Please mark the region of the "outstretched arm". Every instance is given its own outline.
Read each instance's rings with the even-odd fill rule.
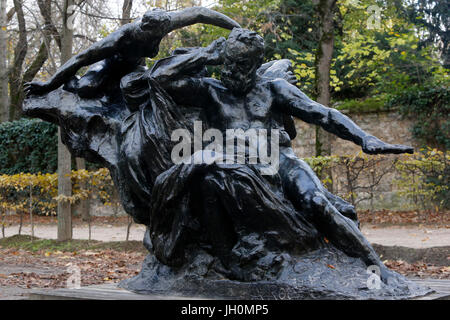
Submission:
[[[388,144],[373,136],[366,133],[349,118],[335,109],[326,107],[308,98],[301,90],[285,81],[285,80],[278,79],[273,82],[273,88],[277,105],[282,111],[297,117],[306,122],[320,126],[325,130],[343,139],[352,141],[356,144],[361,146],[364,152],[370,154],[382,154],[391,153],[395,154],[406,153],[413,153],[413,148],[408,146]]]
[[[158,60],[148,72],[147,76],[153,78],[160,83],[163,87],[169,85],[171,81],[182,78],[189,74],[194,74],[198,71],[202,70],[206,65],[218,65],[222,63],[223,51],[225,43],[225,38],[219,38],[211,43],[208,47],[202,47],[191,50],[184,54],[175,55]]]
[[[84,51],[68,60],[47,82],[34,82],[28,83],[24,86],[24,90],[27,95],[31,95],[33,94],[40,95],[55,90],[75,76],[80,68],[91,65],[114,55],[117,51],[118,44],[121,40],[127,28],[133,27],[129,24],[122,27],[96,43]]]
[[[169,12],[171,19],[170,31],[187,26],[194,24],[199,23],[209,24],[221,27],[227,29],[240,28],[239,24],[230,18],[225,15],[210,9],[203,7],[191,7],[182,10],[173,12]]]
[[[221,38],[211,43],[208,47],[197,48],[189,51],[185,54],[181,54],[158,60],[152,68],[147,72],[146,77],[155,79],[172,97],[178,104],[202,107],[209,106],[209,97],[207,80],[203,78],[189,76],[201,70],[207,65],[217,65],[222,63],[222,53],[226,39]]]

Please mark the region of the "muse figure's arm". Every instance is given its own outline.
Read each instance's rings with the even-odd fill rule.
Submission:
[[[326,107],[312,100],[296,87],[284,80],[278,79],[272,82],[277,106],[284,112],[292,115],[308,123],[319,125],[325,130],[343,139],[351,141],[362,147],[364,152],[370,154],[385,154],[390,153],[394,154],[407,153],[413,153],[413,148],[408,146],[388,144],[373,136],[366,133],[349,118],[335,109]]]
[[[138,27],[132,23],[123,26],[103,39],[97,42],[87,49],[70,59],[61,67],[58,70],[47,82],[34,82],[28,83],[24,86],[24,90],[27,95],[35,94],[40,95],[55,90],[65,83],[78,72],[80,68],[90,65],[110,57],[117,53],[117,49],[120,42],[132,29]]]
[[[146,77],[154,79],[170,94],[177,104],[184,105],[189,105],[195,107],[207,107],[209,103],[208,81],[214,82],[215,80],[208,78],[189,76],[201,70],[208,65],[218,65],[223,63],[222,53],[226,39],[220,38],[211,43],[208,47],[197,48],[190,50],[185,54],[181,54],[158,60],[152,68],[147,72]]]
[[[222,63],[222,52],[226,38],[219,38],[211,43],[208,47],[202,47],[190,50],[188,53],[176,55],[158,60],[152,68],[152,69],[148,71],[147,76],[151,77],[160,83],[164,87],[169,86],[171,81],[178,80],[184,77],[188,74],[192,74],[196,70],[200,70],[209,65],[218,65]]]
[[[36,94],[42,94],[56,89],[68,81],[77,73],[80,68],[84,67],[108,58],[118,55],[124,54],[120,47],[127,46],[126,57],[138,61],[139,58],[146,57],[151,53],[149,57],[153,57],[157,54],[159,42],[163,37],[173,30],[197,23],[203,23],[210,24],[229,29],[240,26],[235,21],[224,15],[210,9],[199,7],[193,7],[174,12],[167,13],[168,23],[161,22],[156,18],[152,20],[152,11],[146,13],[142,19],[125,25],[93,45],[88,49],[75,56],[65,63],[50,80],[44,83],[40,82],[33,82],[25,85],[24,90],[27,95]],[[149,46],[157,46],[154,48],[149,48]],[[160,14],[164,14],[163,10]]]
[[[199,23],[214,25],[220,27],[227,29],[240,28],[239,24],[230,18],[225,15],[210,9],[203,7],[192,7],[177,11],[173,12],[169,12],[171,19],[170,27],[168,32],[187,26]]]

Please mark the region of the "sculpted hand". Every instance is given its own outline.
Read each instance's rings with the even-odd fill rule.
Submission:
[[[362,146],[363,151],[368,154],[394,154],[411,153],[415,152],[413,148],[409,146],[394,144],[396,145],[386,143],[377,138],[373,136],[367,135],[369,136],[364,137],[363,141]]]
[[[208,58],[209,63],[218,64],[219,64],[223,63],[223,59],[225,47],[226,39],[223,37],[220,38],[212,42],[209,46],[205,48],[205,52]]]
[[[285,76],[285,80],[289,82],[290,84],[295,85],[296,85],[298,81],[295,75],[292,71],[288,71]]]
[[[49,90],[48,86],[46,83],[42,82],[29,82],[24,85],[24,92],[27,97],[31,95],[42,95],[48,92]]]

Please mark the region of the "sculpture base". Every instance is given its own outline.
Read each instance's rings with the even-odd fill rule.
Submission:
[[[79,289],[67,289],[45,290],[36,290],[28,296],[30,300],[153,300],[182,300],[184,301],[193,299],[198,300],[205,299],[205,297],[194,297],[175,295],[177,296],[149,294],[147,295],[133,293],[117,287],[117,284],[111,283],[110,284],[96,285],[95,286],[83,287]],[[436,291],[423,297],[413,298],[413,300],[450,300],[450,280],[424,279],[418,279],[413,281],[426,286],[428,286]]]
[[[380,281],[368,282],[369,276],[367,268],[360,259],[349,257],[338,250],[331,248],[317,250],[300,257],[290,256],[284,261],[282,269],[278,272],[276,278],[248,282],[244,282],[228,279],[218,271],[216,261],[206,253],[199,254],[189,265],[179,269],[175,269],[162,264],[152,255],[148,255],[143,265],[141,273],[135,277],[121,282],[118,287],[140,294],[187,296],[200,296],[209,298],[228,299],[292,299],[296,300],[305,299],[410,299],[427,295],[434,291],[429,288],[425,287],[398,274],[386,284]]]

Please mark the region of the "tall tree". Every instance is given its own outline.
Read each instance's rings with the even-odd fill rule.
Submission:
[[[407,11],[410,20],[413,24],[421,26],[427,30],[424,37],[421,40],[424,45],[434,44],[438,46],[441,52],[441,57],[442,63],[446,68],[450,68],[450,0],[416,0],[412,1],[408,1]]]
[[[7,121],[8,117],[8,83],[7,60],[7,38],[6,34],[7,26],[6,0],[0,0],[0,122]]]
[[[122,16],[120,21],[121,25],[123,25],[131,22],[131,13],[133,5],[133,0],[124,0],[122,8]],[[84,200],[80,200],[79,204],[73,208],[77,211],[84,221],[89,221],[90,217],[89,208],[89,198]],[[86,163],[85,159],[81,158],[76,158],[76,164],[77,170],[86,170]],[[88,188],[84,183],[80,188]]]
[[[13,62],[8,71],[9,93],[10,100],[8,110],[8,120],[12,121],[20,118],[22,113],[22,104],[24,99],[23,86],[24,84],[33,80],[36,75],[44,65],[49,56],[49,50],[52,33],[46,23],[43,27],[36,20],[37,28],[42,33],[43,40],[37,52],[24,70],[24,63],[27,56],[29,47],[28,42],[28,35],[25,17],[23,9],[23,0],[14,0],[14,8],[8,12],[6,21],[9,21],[13,16],[16,13],[19,30],[19,37],[15,46]],[[45,18],[47,14],[51,14],[51,0],[38,0],[40,10],[45,22]]]
[[[336,0],[318,0],[317,7],[317,12],[320,22],[319,29],[320,39],[316,53],[315,72],[315,81],[316,101],[323,105],[329,106],[331,98],[330,83],[330,79],[331,63],[333,55],[335,35],[334,19],[336,4]],[[316,128],[316,156],[331,155],[332,140],[333,136],[318,126]],[[332,183],[328,183],[328,188],[332,189]],[[331,171],[325,173],[331,178]]]
[[[131,22],[131,12],[133,4],[133,0],[124,0],[122,10],[122,17],[121,24],[123,25]]]
[[[9,120],[16,119],[19,107],[21,109],[20,101],[23,95],[21,85],[21,80],[23,64],[27,53],[28,47],[26,25],[25,18],[23,10],[23,0],[14,0],[14,6],[17,18],[18,25],[19,29],[19,38],[15,47],[14,52],[14,60],[10,68],[9,73],[10,102],[9,111]]]
[[[58,131],[58,195],[67,196],[71,196],[72,190],[71,180],[69,176],[71,172],[71,155],[68,149],[62,142],[60,128]],[[73,45],[73,27],[70,22],[70,18],[73,13],[72,9],[74,4],[74,0],[63,0],[63,20],[61,46],[61,65],[71,58]],[[69,201],[59,201],[57,210],[58,218],[58,234],[57,238],[59,241],[63,241],[72,239],[72,225],[71,206]]]

